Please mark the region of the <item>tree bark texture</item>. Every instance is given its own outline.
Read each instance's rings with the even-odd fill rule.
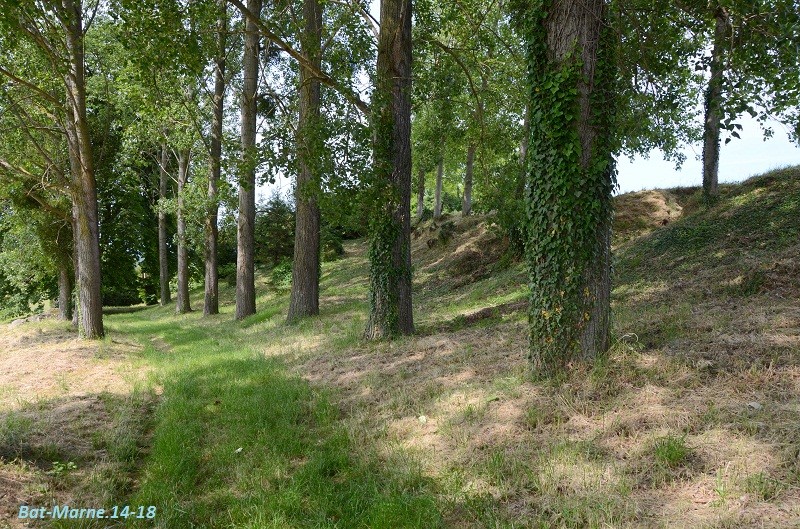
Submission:
[[[72,323],[73,327],[78,328],[79,302],[79,298],[77,290],[77,286],[79,281],[79,272],[77,248],[77,208],[73,202],[71,224],[72,222],[72,233],[73,239],[72,252],[73,282],[71,295],[72,311]]]
[[[614,182],[611,123],[614,105],[612,44],[610,34],[605,31],[606,0],[578,0],[566,3],[557,0],[548,4],[545,18],[532,17],[543,31],[547,47],[531,42],[536,51],[529,56],[531,83],[531,138],[526,197],[528,215],[526,252],[530,277],[531,297],[529,317],[531,332],[531,360],[535,371],[549,374],[564,369],[572,360],[593,358],[605,352],[609,345],[611,273],[611,198]],[[554,90],[537,90],[538,83],[553,82]],[[546,137],[546,131],[552,131],[553,138]]]
[[[213,108],[210,148],[210,170],[208,188],[209,209],[205,221],[205,283],[204,306],[203,311],[205,316],[219,314],[218,263],[217,253],[218,239],[218,211],[219,207],[218,190],[218,185],[221,175],[221,159],[224,109],[225,83],[227,19],[227,0],[220,0],[220,12],[217,24],[217,54],[215,60]]]
[[[703,195],[706,200],[712,200],[718,196],[718,181],[721,117],[722,94],[724,70],[724,53],[728,28],[728,17],[726,11],[721,6],[717,6],[714,14],[715,22],[714,37],[710,69],[710,77],[705,96],[705,106],[703,144]]]
[[[189,293],[188,251],[186,237],[185,198],[185,188],[188,178],[190,159],[190,152],[186,150],[180,150],[178,158],[177,222],[177,279],[176,312],[180,314],[191,312]]]
[[[411,153],[411,70],[412,48],[411,36],[412,4],[410,0],[382,0],[380,10],[381,29],[379,34],[376,79],[372,116],[375,135],[373,193],[377,201],[373,208],[370,223],[370,313],[365,335],[369,339],[387,338],[399,334],[413,334],[410,245]]]
[[[158,239],[159,261],[160,301],[160,306],[167,306],[171,301],[169,263],[169,257],[167,243],[168,237],[166,212],[159,206],[158,217]],[[169,153],[167,145],[163,144],[161,150],[159,177],[159,199],[166,199],[169,186],[169,179],[167,168],[169,161]]]
[[[92,151],[86,108],[85,64],[84,60],[82,6],[80,1],[63,0],[62,5],[67,15],[62,22],[65,32],[69,69],[65,76],[67,110],[65,128],[67,136],[71,169],[71,192],[75,215],[76,241],[76,251],[78,262],[79,315],[78,320],[79,335],[85,338],[98,338],[104,335],[102,308],[98,215],[97,194]]]
[[[235,319],[242,319],[255,313],[254,250],[255,198],[256,132],[257,102],[256,98],[259,66],[259,46],[260,38],[256,24],[249,17],[245,22],[245,29],[243,63],[243,89],[241,105],[241,138],[243,157],[243,172],[240,176],[238,191],[239,197],[239,207],[237,225],[237,262]],[[258,17],[261,11],[261,0],[248,0],[247,5],[248,10]]]
[[[473,171],[474,171],[474,161],[476,149],[475,145],[468,145],[464,184],[464,193],[462,203],[462,216],[465,217],[471,215],[472,203]]]
[[[297,149],[299,168],[295,190],[296,218],[294,253],[288,321],[319,314],[320,229],[320,211],[317,201],[319,190],[318,160],[321,155],[321,143],[314,140],[319,137],[320,101],[320,83],[313,75],[310,69],[300,65],[300,89]],[[321,42],[322,10],[317,0],[303,0],[303,11],[305,30],[301,39],[302,51],[318,70],[321,66]]]
[[[520,142],[519,158],[520,176],[517,188],[517,192],[522,196],[525,190],[525,184],[527,177],[527,155],[529,146],[531,125],[530,124],[530,104],[528,103],[525,107],[523,121],[523,136]]]
[[[443,158],[440,158],[437,167],[437,173],[435,191],[434,202],[434,206],[433,219],[439,219],[442,214],[442,198],[443,176]]]
[[[423,215],[424,211],[425,182],[425,170],[421,163],[418,169],[417,194],[416,217],[417,219],[421,219]]]
[[[62,321],[71,321],[72,317],[72,275],[67,261],[60,261],[59,266],[58,287],[59,293],[58,298],[59,310],[58,319]]]

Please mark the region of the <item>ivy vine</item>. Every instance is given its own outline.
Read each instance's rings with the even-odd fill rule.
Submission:
[[[614,63],[609,39],[614,37],[606,28],[601,37],[593,80],[584,79],[581,51],[574,43],[571,52],[559,61],[548,48],[547,23],[554,0],[530,0],[519,16],[527,44],[528,77],[530,89],[531,126],[526,189],[526,239],[525,251],[529,274],[530,297],[529,322],[531,336],[530,353],[534,369],[544,374],[556,372],[581,354],[581,335],[592,317],[595,301],[591,286],[599,273],[598,266],[608,266],[606,255],[612,211],[611,197],[615,184],[613,121]],[[580,132],[580,85],[593,86],[589,99],[590,112],[589,125],[595,133],[588,165],[583,163]]]

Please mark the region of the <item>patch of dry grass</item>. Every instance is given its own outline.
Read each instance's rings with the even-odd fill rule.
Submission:
[[[139,347],[118,338],[95,342],[79,341],[68,324],[45,320],[0,329],[0,452],[0,527],[27,527],[29,522],[16,519],[20,505],[46,506],[64,504],[102,507],[131,490],[134,485],[134,474],[145,448],[148,418],[154,402],[154,395],[138,390],[149,371],[134,359]]]

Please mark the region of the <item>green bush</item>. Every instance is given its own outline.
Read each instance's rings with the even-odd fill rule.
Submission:
[[[220,281],[224,281],[228,286],[235,286],[236,282],[236,262],[222,264],[218,268],[218,277]]]
[[[270,284],[277,289],[286,289],[291,286],[292,274],[292,259],[285,259],[273,268],[270,274]]]

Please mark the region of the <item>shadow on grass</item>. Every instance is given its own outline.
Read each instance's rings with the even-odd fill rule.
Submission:
[[[119,306],[103,307],[103,314],[106,315],[124,314],[140,312],[153,306],[139,305],[134,306]]]
[[[224,343],[206,357],[196,354],[208,345],[198,341],[188,347],[170,335],[169,342],[181,344],[174,350],[179,366],[166,375],[163,403],[157,411],[152,451],[144,469],[141,486],[133,501],[137,505],[157,505],[157,527],[175,528],[258,527],[374,527],[438,527],[442,522],[432,492],[432,481],[413,468],[385,469],[376,455],[351,445],[346,432],[338,422],[338,413],[325,396],[313,392],[305,381],[288,375],[280,363]],[[139,521],[142,527],[153,522]]]
[[[16,518],[20,505],[45,506],[67,502],[81,506],[101,508],[114,503],[124,503],[123,498],[130,493],[134,485],[134,477],[148,446],[150,419],[155,398],[151,393],[135,391],[126,395],[103,393],[79,395],[42,400],[0,414],[0,519]],[[92,528],[107,527],[105,522],[83,520],[81,527]],[[52,521],[50,526],[61,527],[75,527],[74,521]]]

